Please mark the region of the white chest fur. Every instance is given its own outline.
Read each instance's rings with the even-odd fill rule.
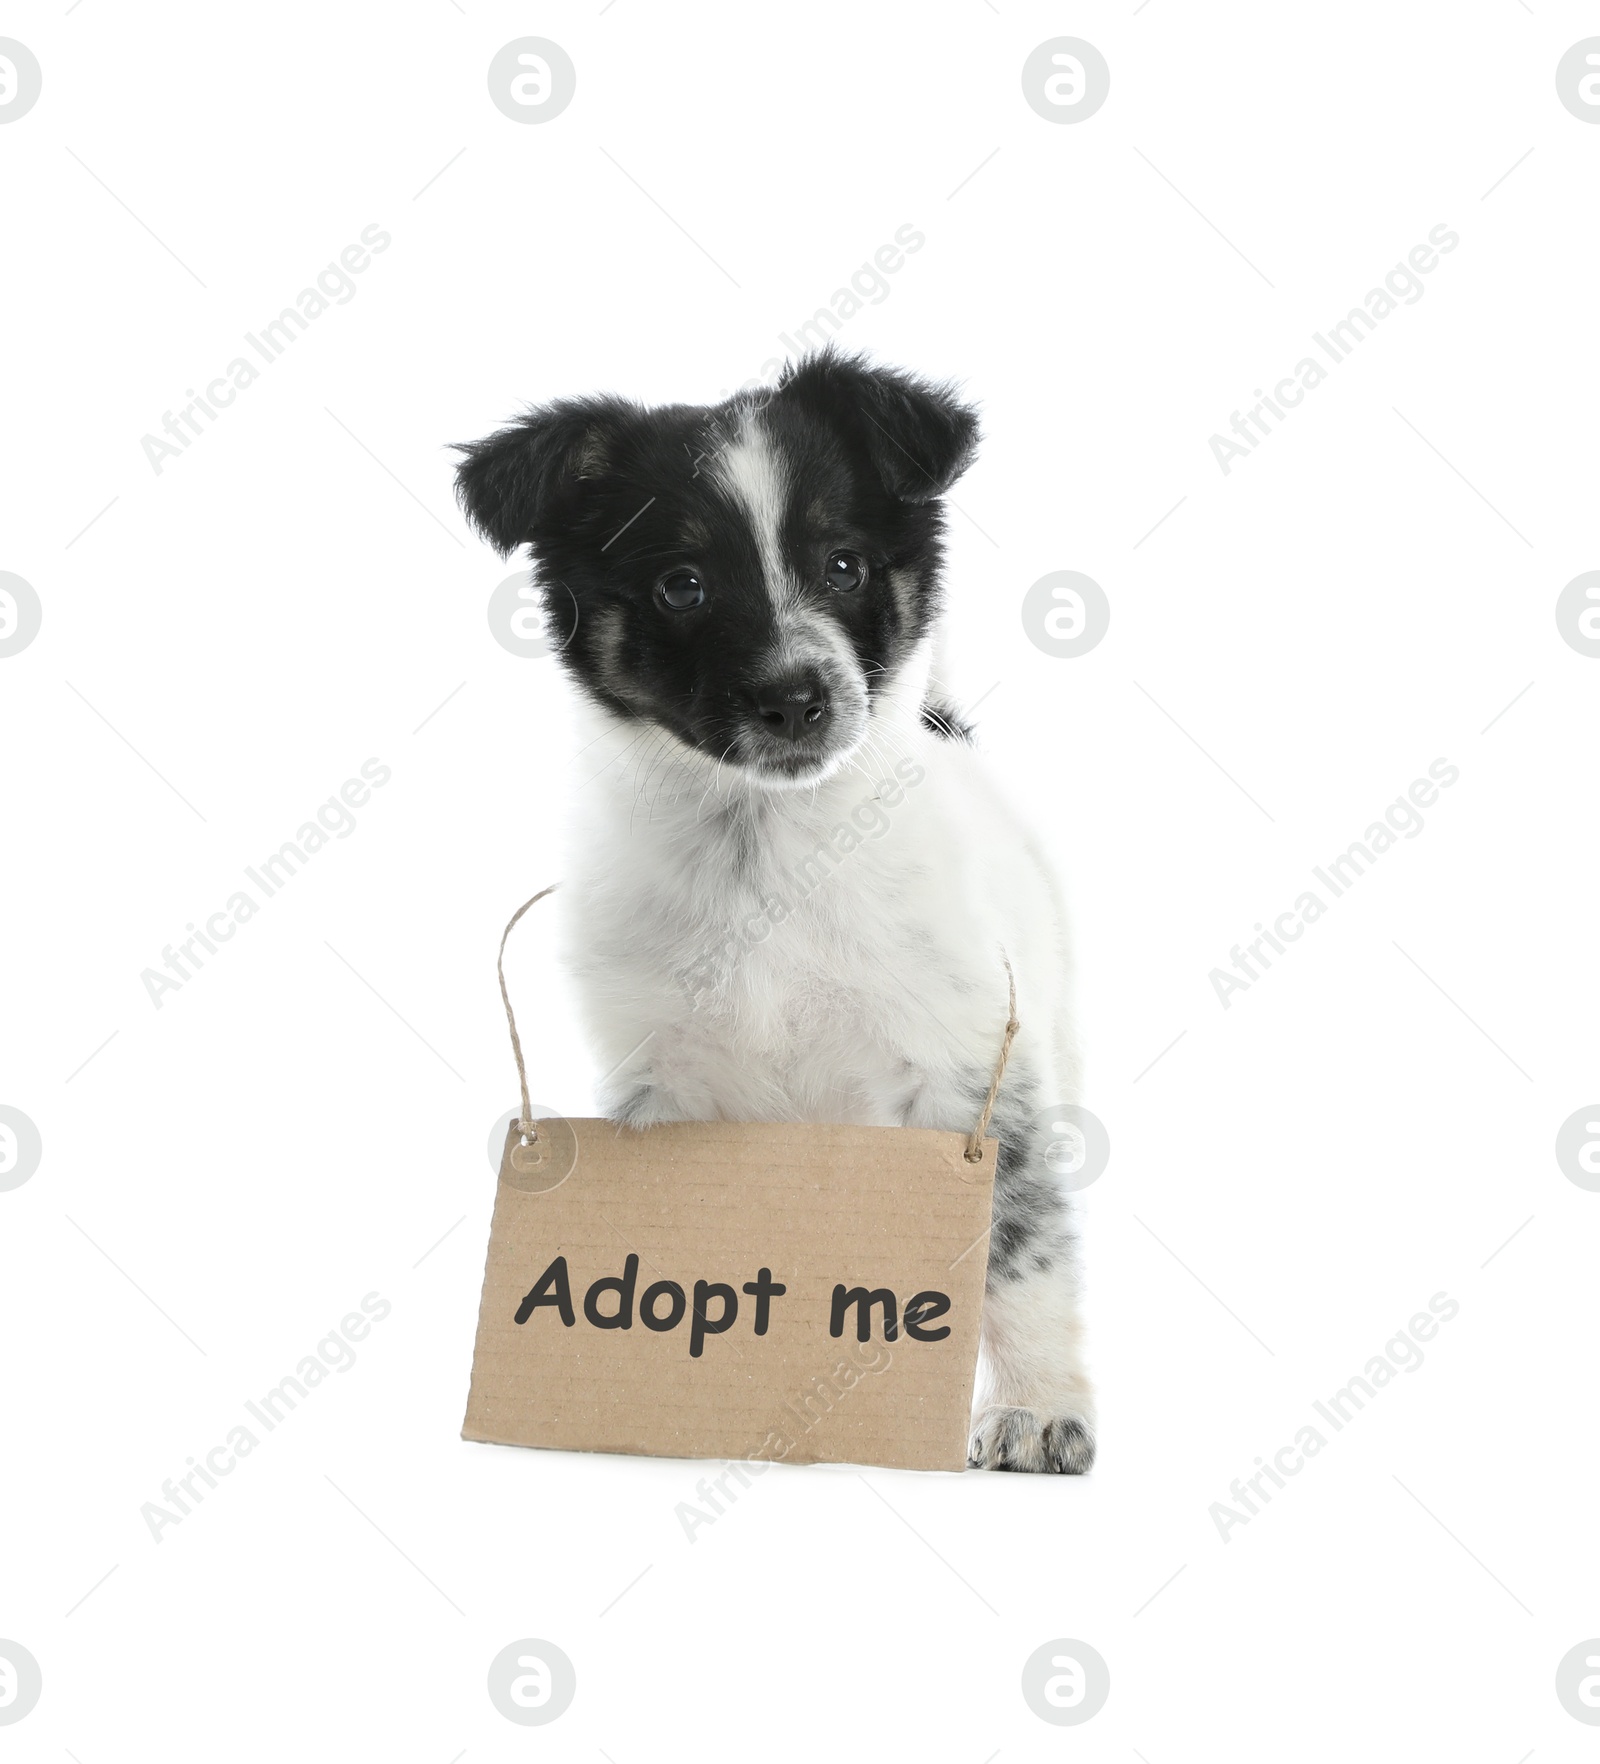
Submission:
[[[1008,1002],[1004,957],[1014,965],[1023,1030],[1014,1076],[1053,1103],[1076,1095],[1067,1030],[1067,954],[1055,889],[1024,831],[998,800],[978,755],[904,717],[878,719],[881,736],[849,766],[813,790],[760,791],[670,751],[650,760],[631,752],[588,788],[578,803],[578,861],[565,897],[565,951],[608,1077],[601,1106],[635,1123],[669,1119],[818,1120],[955,1129],[969,1127],[999,1047]]]

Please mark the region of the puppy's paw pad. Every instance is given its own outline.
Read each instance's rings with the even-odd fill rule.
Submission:
[[[1076,1415],[1042,1416],[1031,1408],[1005,1407],[986,1410],[975,1418],[969,1446],[969,1467],[997,1470],[1080,1475],[1092,1467],[1096,1451],[1093,1430],[1085,1419]]]

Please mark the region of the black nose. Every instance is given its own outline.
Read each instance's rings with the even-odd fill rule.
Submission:
[[[796,674],[772,681],[759,688],[756,694],[756,712],[761,722],[774,737],[795,741],[819,731],[830,710],[822,683],[812,674]]]

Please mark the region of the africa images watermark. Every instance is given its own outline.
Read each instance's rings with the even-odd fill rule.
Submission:
[[[1422,1345],[1433,1340],[1441,1323],[1451,1322],[1459,1313],[1459,1302],[1442,1291],[1429,1298],[1427,1311],[1414,1314],[1405,1327],[1385,1343],[1383,1353],[1370,1358],[1363,1369],[1324,1401],[1314,1400],[1311,1406],[1334,1433],[1340,1432],[1402,1371],[1413,1374],[1425,1361]],[[1231,1502],[1213,1502],[1208,1511],[1224,1544],[1230,1541],[1230,1531],[1251,1521],[1272,1499],[1267,1483],[1281,1491],[1329,1442],[1315,1423],[1308,1422],[1267,1461],[1258,1455],[1256,1473],[1233,1480],[1229,1492]]]
[[[815,1375],[785,1405],[779,1419],[783,1425],[770,1429],[760,1446],[744,1461],[726,1461],[721,1475],[702,1478],[696,1484],[696,1501],[679,1501],[673,1510],[690,1544],[696,1541],[696,1531],[714,1524],[738,1501],[740,1489],[747,1489],[776,1462],[784,1461],[804,1438],[833,1412],[834,1408],[868,1376],[886,1372],[894,1358],[888,1344],[853,1344],[827,1373]]]
[[[1371,289],[1362,306],[1354,307],[1325,333],[1313,332],[1313,340],[1334,365],[1346,360],[1382,320],[1395,311],[1397,301],[1413,306],[1427,291],[1421,279],[1460,243],[1458,235],[1442,222],[1431,229],[1427,244],[1419,244],[1387,274],[1383,287]],[[1268,415],[1280,422],[1304,400],[1306,393],[1319,387],[1331,371],[1310,355],[1297,362],[1293,370],[1276,384],[1271,395],[1258,386],[1253,393],[1258,402],[1244,414],[1232,412],[1231,430],[1236,439],[1213,433],[1208,443],[1224,476],[1230,473],[1233,461],[1246,458],[1272,430]]]
[[[889,242],[883,244],[851,274],[848,286],[837,289],[828,301],[790,331],[780,332],[777,339],[793,360],[824,349],[866,305],[881,305],[893,291],[889,278],[904,268],[907,258],[923,250],[927,237],[910,222],[899,225]],[[739,393],[774,390],[785,365],[784,358],[772,358],[763,363],[758,374],[737,387]],[[722,397],[734,395],[724,387]]]
[[[389,248],[392,237],[374,223],[363,228],[358,242],[345,247],[336,263],[330,262],[317,276],[314,287],[305,287],[294,302],[256,332],[245,332],[245,340],[265,366],[274,363],[332,304],[347,305],[359,290],[352,277],[366,271],[373,258]],[[184,395],[188,401],[175,416],[170,410],[163,413],[163,432],[167,439],[146,432],[140,444],[156,476],[161,474],[165,461],[178,458],[204,430],[200,417],[214,424],[221,411],[234,404],[239,392],[251,386],[264,370],[242,355],[231,360],[220,374],[208,383],[203,394],[190,386]]]
[[[848,287],[837,289],[826,306],[818,308],[809,318],[795,327],[792,337],[788,332],[779,333],[779,341],[796,356],[824,348],[866,304],[880,305],[893,291],[887,277],[895,274],[905,265],[906,257],[922,250],[926,237],[909,222],[898,226],[892,241],[883,245],[852,274]]]
[[[332,1372],[345,1373],[354,1367],[357,1357],[354,1345],[365,1340],[374,1324],[383,1322],[392,1312],[391,1302],[374,1291],[361,1298],[359,1310],[344,1315],[339,1324],[317,1343],[315,1353],[305,1355],[291,1373],[257,1399],[244,1401],[244,1409],[263,1435],[274,1431]],[[262,1441],[249,1423],[239,1422],[200,1459],[188,1457],[188,1470],[164,1481],[160,1501],[146,1501],[140,1511],[155,1544],[162,1543],[164,1529],[179,1525],[205,1500],[205,1490],[215,1490]]]
[[[165,993],[180,990],[205,964],[198,948],[212,955],[277,892],[331,839],[347,839],[358,824],[353,810],[367,805],[373,789],[382,788],[392,777],[391,769],[377,758],[369,758],[360,767],[360,777],[347,779],[338,793],[319,806],[314,819],[303,822],[296,835],[255,866],[246,866],[244,873],[261,893],[260,903],[249,889],[240,889],[230,895],[222,908],[208,916],[202,928],[190,921],[187,939],[179,942],[176,951],[170,943],[161,952],[166,973],[147,966],[140,976],[155,1010],[162,1009]]]
[[[770,894],[762,900],[760,910],[735,928],[734,935],[681,971],[677,976],[695,1009],[708,995],[727,986],[749,949],[763,942],[866,841],[881,839],[892,827],[891,811],[905,802],[907,792],[917,787],[927,775],[922,767],[911,758],[902,758],[894,764],[893,776],[880,779],[872,793],[853,806],[848,823],[841,820],[793,870],[787,895]]]
[[[1437,758],[1429,765],[1427,779],[1418,779],[1386,809],[1383,819],[1370,825],[1363,836],[1325,866],[1314,866],[1312,873],[1334,899],[1344,894],[1400,837],[1415,839],[1426,824],[1420,811],[1438,801],[1439,787],[1450,788],[1460,777],[1459,769],[1445,758]],[[1328,904],[1315,890],[1307,889],[1297,897],[1292,907],[1276,916],[1270,930],[1261,921],[1255,924],[1256,940],[1243,947],[1237,943],[1230,952],[1234,973],[1214,967],[1208,977],[1223,1009],[1231,1008],[1233,992],[1241,992],[1263,977],[1253,962],[1268,970],[1273,964],[1267,948],[1281,954],[1328,910]]]

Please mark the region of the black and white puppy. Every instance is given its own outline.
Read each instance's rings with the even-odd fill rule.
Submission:
[[[1000,1141],[970,1461],[997,1469],[1085,1472],[1094,1457],[1092,1392],[1082,1367],[1072,1205],[1050,1167],[1037,1112],[1077,1098],[1065,935],[1057,892],[1037,846],[1008,809],[931,680],[941,593],[942,496],[973,458],[976,416],[943,387],[829,352],[787,369],[776,387],[709,406],[642,407],[611,396],[557,401],[463,451],[457,490],[468,516],[502,554],[529,543],[551,635],[595,725],[567,899],[566,948],[603,1069],[606,1113],[634,1125],[686,1120],[815,1121],[969,1130],[985,1098],[1007,1015],[1003,950],[1015,970],[1021,1028],[993,1121]]]

